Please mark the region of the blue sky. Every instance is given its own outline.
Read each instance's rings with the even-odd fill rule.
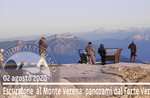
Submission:
[[[3,38],[22,36],[31,35],[35,35],[48,34],[66,32],[84,32],[91,31],[97,29],[101,27],[105,27],[109,28],[114,27],[118,28],[121,27],[149,27],[150,25],[150,0],[0,0],[0,39]]]

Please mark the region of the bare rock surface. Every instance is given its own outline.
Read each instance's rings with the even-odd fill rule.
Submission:
[[[143,79],[148,78],[148,74],[150,73],[150,65],[148,64],[132,63],[117,63],[115,64],[109,64],[104,66],[97,64],[98,65],[82,64],[74,64],[64,65],[60,67],[60,77],[63,78],[84,78],[88,79],[93,78],[98,79],[100,83],[106,79],[107,82],[137,82],[144,81]],[[84,81],[79,81],[82,82],[86,82]],[[148,80],[144,80],[146,81]]]
[[[81,64],[75,64],[63,65],[60,69],[60,77],[65,79],[71,82],[89,82],[109,83],[107,82],[116,83],[140,83],[145,82],[149,83],[150,81],[150,66],[149,64],[131,63],[117,63],[115,64],[108,64],[103,66],[98,64],[97,65]],[[140,96],[134,95],[123,95],[117,96],[113,95],[115,96],[91,96],[89,97],[96,98],[140,98],[138,97],[145,98],[149,98],[150,96],[144,95],[138,95]],[[150,86],[138,86],[130,85],[132,86],[125,85],[121,87],[125,87],[134,88],[136,87],[139,88],[143,87],[147,88]],[[106,88],[110,86],[91,86],[94,88],[98,87],[101,88],[101,87]],[[78,88],[83,87],[81,88],[92,87],[90,86],[75,86]],[[118,86],[116,87],[120,87],[122,86]],[[81,98],[83,97],[82,95]],[[112,87],[114,87],[113,85]]]
[[[143,83],[145,82],[150,83],[150,66],[149,64],[131,63],[125,63],[121,62],[123,63],[110,64],[104,65],[105,66],[98,64],[94,65],[86,64],[67,64],[60,66],[59,67],[59,72],[60,82],[63,83],[73,83],[78,82],[78,83],[82,82],[87,83],[126,83]],[[81,95],[75,94],[77,95],[72,95],[66,96],[68,95],[62,95],[61,98],[140,98],[149,98],[150,96],[150,95],[116,95],[91,95],[87,96],[85,95]],[[54,87],[64,88],[77,89],[83,88],[81,89],[92,88],[109,88],[122,87],[135,88],[139,88],[143,87],[146,88],[150,88],[150,86],[144,85],[145,86],[140,85],[136,86],[137,85],[130,85],[132,86],[126,85],[111,85],[113,86],[107,85],[84,85],[70,85],[66,86],[63,85]],[[19,96],[16,98],[44,98],[44,97],[40,96],[25,96],[19,97]],[[45,97],[46,98],[60,98],[59,94],[54,96],[45,96]],[[8,96],[8,98],[14,98],[17,96]]]

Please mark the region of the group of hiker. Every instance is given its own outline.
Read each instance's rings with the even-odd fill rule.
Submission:
[[[92,64],[96,64],[95,54],[95,50],[93,46],[92,47],[92,42],[89,42],[88,46],[86,46],[85,50],[87,53],[88,59],[88,63],[90,64],[94,63]],[[103,44],[100,44],[100,48],[98,49],[98,53],[99,53],[101,57],[101,61],[103,65],[107,62],[105,62],[106,51]]]
[[[41,58],[37,64],[37,66],[39,69],[41,64],[43,61],[46,69],[48,67],[48,63],[47,65],[45,55],[46,54],[46,50],[48,47],[45,42],[45,38],[43,37],[42,37],[39,42],[39,53],[41,56]],[[85,49],[86,53],[87,51],[88,60],[87,60],[89,64],[96,64],[95,54],[95,50],[93,46],[92,47],[92,42],[89,42],[87,47]],[[107,64],[106,63],[106,51],[103,44],[100,44],[100,48],[99,46],[98,52],[101,57],[102,66],[103,65]],[[134,41],[129,45],[128,49],[131,49],[131,53],[130,62],[132,62],[132,58],[134,57],[134,62],[136,62],[136,58],[137,54],[136,55],[137,50],[136,52],[137,49],[135,43],[135,41]],[[0,55],[0,61],[2,65],[4,61],[3,57],[4,51],[4,50],[5,49],[1,49],[0,52],[1,52]],[[19,48],[23,47],[23,44],[18,45],[21,47]]]
[[[86,45],[85,51],[87,52],[88,60],[87,60],[89,64],[96,64],[95,54],[95,50],[93,46],[92,47],[92,42],[89,42],[87,47]],[[135,41],[134,41],[129,45],[128,49],[132,50],[131,51],[130,62],[132,62],[133,57],[134,59],[134,64],[136,61],[137,52],[136,54],[137,51],[137,47],[136,49]],[[106,49],[105,49],[103,44],[100,44],[100,46],[98,50],[98,53],[101,57],[102,66],[103,65],[107,64],[106,63]]]

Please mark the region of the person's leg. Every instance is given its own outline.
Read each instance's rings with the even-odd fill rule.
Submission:
[[[86,57],[86,65],[88,62],[89,57],[87,55]]]
[[[106,64],[105,63],[104,56],[102,56],[102,65]]]
[[[134,56],[134,64],[136,61],[136,56]]]
[[[37,66],[39,69],[43,61],[42,54],[41,57],[38,63],[37,62]]]
[[[101,55],[101,62],[103,65],[103,57]]]
[[[130,62],[132,63],[133,53],[131,52]]]
[[[93,55],[91,55],[91,58],[94,64],[96,64],[95,56]]]
[[[130,57],[130,61],[132,64],[132,57]]]
[[[96,60],[94,55],[94,64],[96,64]]]
[[[40,67],[42,63],[43,62],[45,66],[45,67],[49,67],[48,66],[46,62],[45,55],[43,52],[41,55],[41,58],[38,63],[37,67],[40,68]]]
[[[45,67],[48,68],[48,65],[45,58],[45,55],[43,55],[43,59]]]
[[[134,52],[134,64],[136,61],[136,52]]]
[[[49,68],[48,67],[48,65],[45,58],[45,54],[43,54],[42,57],[45,67]]]
[[[0,63],[1,67],[4,67],[4,61],[2,59]]]
[[[106,56],[102,57],[104,58],[104,64],[106,64]]]
[[[89,64],[93,64],[91,62],[91,56],[87,56],[89,57],[88,60]]]

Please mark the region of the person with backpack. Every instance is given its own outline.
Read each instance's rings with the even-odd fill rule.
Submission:
[[[85,52],[86,51],[88,56],[88,60],[89,64],[92,64],[92,61],[95,65],[96,64],[95,55],[95,50],[93,46],[92,47],[92,42],[89,42],[88,46],[85,48]]]
[[[106,57],[106,51],[103,44],[100,44],[100,48],[98,50],[99,55],[100,53],[102,65],[105,65],[106,63],[105,59]]]
[[[45,66],[47,68],[48,68],[48,64],[47,64],[45,56],[47,47],[48,47],[45,42],[45,38],[43,37],[42,37],[39,42],[39,54],[41,55],[41,59],[39,61],[37,65],[37,66],[39,69],[42,63],[43,61]]]
[[[137,50],[136,45],[134,40],[129,46],[128,49],[132,50],[131,51],[130,62],[132,62],[132,58],[134,57],[134,64],[136,62],[136,58],[137,54],[136,55]]]

